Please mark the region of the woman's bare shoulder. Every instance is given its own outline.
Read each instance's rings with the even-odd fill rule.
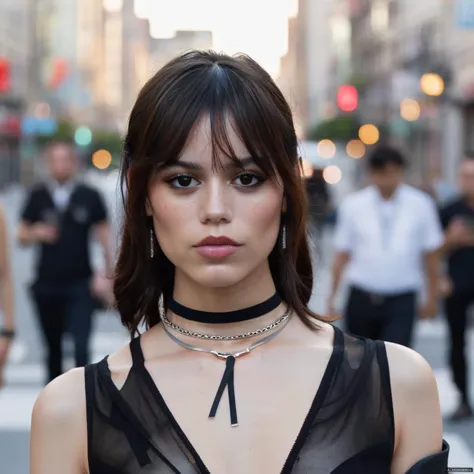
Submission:
[[[84,368],[73,369],[58,377],[51,382],[42,390],[37,399],[35,405],[35,409],[45,409],[52,414],[60,414],[61,410],[68,409],[72,405],[76,406],[84,397]]]
[[[42,391],[35,402],[32,415],[31,438],[31,465],[33,474],[58,474],[62,472],[81,473],[86,471],[87,432],[84,369],[76,368],[51,381]]]
[[[389,362],[391,383],[393,392],[398,395],[410,396],[415,394],[420,395],[437,395],[437,386],[435,377],[432,368],[423,356],[414,350],[394,343],[385,342],[387,357]]]
[[[76,419],[80,417],[78,415],[82,410],[85,415],[85,383],[84,368],[77,368],[71,370],[52,381],[42,390],[35,403],[33,411],[33,421],[38,420],[48,423],[72,423]]]
[[[389,365],[396,433],[396,440],[392,472],[397,473],[404,473],[418,461],[432,454],[440,452],[442,448],[442,419],[436,379],[433,370],[425,358],[415,351],[399,344],[385,343]]]

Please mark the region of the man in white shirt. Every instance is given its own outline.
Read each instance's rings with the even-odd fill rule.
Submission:
[[[439,250],[443,242],[443,234],[435,203],[427,194],[403,183],[405,160],[396,149],[386,146],[378,146],[368,159],[368,167],[373,184],[350,196],[343,202],[339,212],[334,241],[335,253],[332,290],[329,300],[329,311],[334,312],[334,300],[343,272],[346,268],[350,287],[345,316],[346,328],[349,333],[369,338],[388,341],[410,346],[417,307],[417,297],[425,282],[427,292],[425,306],[420,310],[423,317],[435,317],[437,308],[437,298]]]

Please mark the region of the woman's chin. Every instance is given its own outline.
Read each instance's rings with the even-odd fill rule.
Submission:
[[[238,283],[248,275],[235,267],[235,266],[230,265],[228,266],[211,266],[201,269],[194,274],[189,276],[202,287],[215,288],[223,288],[232,286]]]

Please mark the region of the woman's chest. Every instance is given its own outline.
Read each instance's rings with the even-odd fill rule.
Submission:
[[[236,361],[234,369],[234,380],[235,402],[238,420],[238,426],[231,426],[229,392],[226,387],[214,418],[208,417],[225,368],[225,362],[204,356],[192,364],[186,363],[181,366],[151,367],[150,372],[177,426],[210,472],[229,473],[245,473],[280,472],[303,430],[303,426],[314,403],[327,364],[328,354],[321,354],[320,361],[316,358],[309,363],[300,360],[297,365],[292,357],[281,357],[265,353],[248,356]],[[295,351],[297,359],[302,355]]]

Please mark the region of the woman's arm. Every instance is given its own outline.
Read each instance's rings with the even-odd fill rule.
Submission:
[[[33,408],[30,448],[30,474],[88,474],[87,457],[87,434],[84,369],[80,368],[70,371],[51,382],[40,394]]]
[[[9,255],[8,236],[6,227],[6,223],[3,211],[0,207],[0,307],[3,314],[3,321],[0,321],[0,330],[11,332],[15,331],[14,315],[13,292],[13,288],[11,271]],[[0,334],[0,387],[2,384],[2,369],[6,361],[11,338]]]
[[[396,441],[391,474],[404,474],[420,460],[442,450],[442,441],[443,427],[436,380],[431,368],[424,358],[413,350],[396,344],[386,343],[387,353],[390,369],[390,374],[395,421]]]

